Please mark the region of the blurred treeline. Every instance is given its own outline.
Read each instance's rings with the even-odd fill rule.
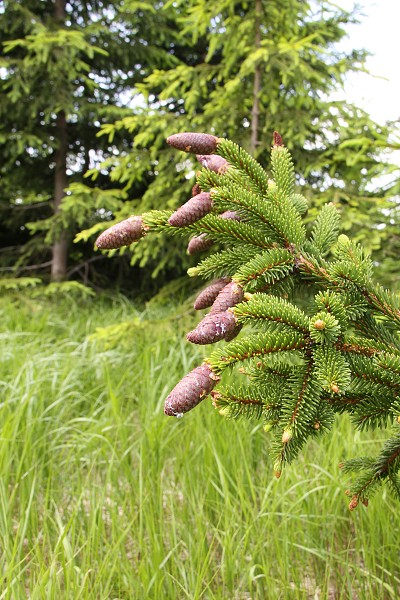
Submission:
[[[98,288],[116,287],[126,293],[151,295],[161,285],[181,276],[193,260],[178,241],[151,235],[125,251],[103,254],[94,251],[95,236],[111,222],[153,208],[173,208],[189,199],[197,167],[196,159],[173,151],[164,143],[167,136],[178,131],[204,131],[233,139],[252,152],[266,167],[274,129],[279,131],[293,155],[299,185],[310,203],[309,220],[321,204],[332,201],[342,213],[343,229],[372,252],[378,278],[386,285],[397,286],[396,261],[400,253],[398,168],[391,163],[391,150],[399,148],[398,123],[377,124],[362,110],[346,102],[331,99],[351,71],[363,70],[366,54],[362,49],[344,53],[339,47],[348,25],[357,20],[357,14],[345,12],[329,2],[290,0],[221,1],[183,0],[152,2],[145,0],[0,0],[0,36],[2,51],[0,66],[0,277],[39,276],[43,281],[73,279]]]

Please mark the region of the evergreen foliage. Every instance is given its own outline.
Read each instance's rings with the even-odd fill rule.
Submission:
[[[96,136],[103,124],[132,115],[132,109],[126,106],[138,95],[134,87],[156,68],[171,68],[178,61],[169,50],[175,36],[173,10],[159,12],[150,1],[95,0],[89,3],[75,0],[4,0],[0,2],[0,33],[2,50],[0,88],[0,201],[2,262],[8,268],[15,267],[18,273],[35,265],[38,272],[47,271],[59,241],[63,247],[60,270],[55,279],[64,278],[81,268],[92,255],[92,245],[68,247],[76,232],[97,222],[100,214],[109,215],[120,209],[127,192],[100,173],[95,183],[82,185],[83,173],[127,147],[126,137],[116,134],[112,142]],[[139,196],[145,193],[147,180],[136,180],[130,191]],[[69,186],[72,190],[79,188],[81,194],[72,196],[64,190]]]
[[[230,278],[217,296],[211,294],[211,309],[187,339],[197,344],[207,344],[226,339],[197,368],[184,378],[168,396],[166,411],[168,415],[179,416],[199,403],[221,378],[221,388],[211,392],[214,406],[223,416],[261,419],[272,437],[271,452],[275,474],[279,478],[285,465],[295,460],[309,438],[321,436],[332,429],[336,413],[349,413],[356,429],[396,427],[377,457],[359,458],[345,462],[342,469],[359,472],[349,491],[351,510],[361,501],[365,503],[384,481],[399,497],[400,436],[397,430],[400,422],[400,298],[375,283],[371,261],[359,244],[339,232],[339,212],[330,204],[323,206],[312,227],[306,225],[298,209],[294,170],[291,155],[276,134],[271,153],[272,177],[244,150],[231,141],[219,139],[216,152],[229,161],[224,173],[211,173],[206,169],[197,175],[197,184],[212,198],[212,213],[181,227],[170,225],[170,211],[147,212],[141,216],[147,234],[163,232],[186,237],[188,233],[209,234],[228,245],[228,249],[212,253],[188,273],[210,279],[224,276]],[[240,212],[240,222],[221,219],[219,214],[228,209]],[[194,133],[180,134],[180,139],[193,139]]]
[[[103,163],[101,173],[108,173],[114,185],[123,186],[126,194],[103,220],[126,218],[128,211],[141,213],[164,206],[174,209],[190,198],[191,177],[199,167],[193,155],[186,155],[177,164],[164,140],[173,132],[186,130],[205,131],[234,140],[269,169],[269,134],[275,127],[283,136],[296,164],[298,190],[307,196],[309,211],[306,223],[314,222],[319,209],[331,201],[342,216],[342,229],[352,238],[362,242],[369,252],[375,251],[374,259],[384,264],[379,275],[384,281],[386,270],[393,272],[398,216],[392,197],[398,192],[398,183],[385,153],[394,143],[393,127],[374,123],[366,113],[343,100],[331,100],[332,92],[340,89],[347,73],[363,69],[364,51],[341,52],[337,46],[345,36],[347,26],[356,21],[357,15],[342,10],[331,2],[310,2],[302,0],[257,0],[252,3],[227,0],[216,3],[178,0],[175,4],[180,44],[189,37],[192,47],[187,54],[180,53],[177,38],[171,51],[177,60],[172,66],[155,69],[137,88],[144,96],[135,114],[116,119],[101,128],[101,139],[111,142],[118,134],[133,139],[132,146],[121,148],[121,154]],[[150,239],[130,249],[132,264],[149,265],[155,275],[175,264],[179,256],[174,245],[162,240],[156,244]],[[259,167],[260,180],[252,173],[247,179],[249,196],[239,213],[258,209],[251,196],[269,184]],[[229,191],[218,185],[218,193],[231,195],[232,187],[238,184],[232,171],[226,183]],[[294,195],[291,204],[302,214],[305,209],[304,195]],[[229,160],[229,152],[240,153],[241,149],[231,146],[225,151],[223,141],[217,153]],[[88,240],[99,232],[99,224],[82,232],[80,239]],[[141,198],[135,191],[135,183],[141,179],[149,183]],[[90,197],[85,186],[73,189],[78,198],[84,194],[89,207]],[[210,170],[204,177],[218,180],[218,174]],[[385,186],[370,185],[384,175]],[[191,266],[192,260],[185,256],[184,267]],[[91,170],[92,177],[100,177],[100,170]],[[281,160],[278,152],[273,161]]]

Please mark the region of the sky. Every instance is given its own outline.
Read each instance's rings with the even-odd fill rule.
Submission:
[[[362,7],[363,16],[359,17],[361,23],[348,27],[349,35],[342,44],[343,49],[364,48],[373,54],[366,61],[367,70],[375,77],[365,74],[351,74],[348,78],[345,88],[346,99],[367,111],[376,122],[383,123],[387,120],[393,120],[400,119],[400,0],[359,0],[358,4]],[[333,3],[347,10],[351,10],[355,3],[353,0],[333,0]]]

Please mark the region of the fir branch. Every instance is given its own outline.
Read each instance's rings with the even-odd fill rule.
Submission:
[[[381,452],[373,461],[368,457],[364,457],[350,461],[346,461],[342,466],[343,472],[356,471],[365,471],[351,486],[349,493],[352,497],[349,507],[351,511],[358,505],[359,501],[366,503],[373,493],[375,492],[385,479],[389,479],[396,486],[398,482],[397,474],[400,469],[400,433],[397,434],[385,442]]]
[[[369,381],[394,390],[400,390],[400,375],[395,373],[378,368],[376,366],[367,356],[359,354],[349,354],[347,357],[348,363],[353,373],[354,377]]]
[[[267,332],[243,336],[216,349],[203,364],[184,377],[167,398],[167,414],[178,416],[195,407],[211,391],[216,408],[226,417],[264,417],[266,429],[275,429],[272,447],[275,458],[274,469],[278,477],[284,464],[293,460],[310,437],[326,432],[332,427],[335,413],[348,413],[356,429],[385,428],[394,420],[400,424],[400,298],[372,282],[372,263],[361,247],[343,235],[338,236],[339,218],[334,205],[327,205],[320,211],[307,239],[302,215],[307,209],[306,198],[294,192],[295,177],[291,156],[276,133],[271,158],[273,181],[249,154],[232,142],[207,134],[188,132],[169,137],[171,145],[187,151],[207,153],[197,158],[206,168],[198,173],[189,206],[177,210],[170,226],[171,211],[152,211],[140,217],[132,217],[117,226],[102,239],[114,238],[129,243],[153,231],[183,236],[196,234],[193,250],[203,248],[211,241],[224,244],[226,248],[208,256],[188,273],[206,278],[228,276],[230,281],[215,300],[212,286],[196,300],[196,308],[212,306],[210,312],[187,337],[196,344],[232,339],[246,323]],[[386,480],[400,500],[400,434],[396,433],[383,447],[379,457],[348,462],[344,468],[359,472],[351,490],[350,509],[363,502]],[[224,370],[244,364],[236,371],[249,378],[249,385],[212,391]],[[298,307],[305,303],[299,289],[301,285],[320,288],[309,316]],[[218,213],[232,210],[230,221]]]
[[[309,331],[309,320],[305,313],[295,306],[283,299],[265,294],[255,294],[248,301],[237,305],[234,309],[234,313],[239,323],[258,325],[273,324],[283,329],[287,328],[296,330],[308,335]]]
[[[203,191],[211,191],[212,188],[217,188],[227,183],[228,177],[227,172],[221,173],[217,173],[208,169],[203,169],[197,172],[196,177],[197,183]]]
[[[381,354],[374,357],[374,363],[378,369],[383,369],[392,373],[400,377],[400,356],[392,354],[388,352],[382,352]]]
[[[277,229],[273,213],[271,219],[272,208],[265,199],[261,198],[256,193],[243,189],[243,185],[232,183],[231,184],[222,186],[212,190],[211,194],[215,205],[221,210],[235,210],[248,222],[253,224],[265,226],[265,234],[270,238],[272,242],[278,242],[284,239],[282,232]]]
[[[279,332],[273,334],[260,334],[250,335],[240,340],[228,343],[225,347],[217,350],[209,356],[206,362],[211,365],[214,372],[218,374],[223,372],[227,368],[233,366],[237,363],[257,357],[261,357],[271,353],[279,353],[305,349],[307,343],[300,334],[296,333]]]
[[[334,394],[339,394],[346,391],[351,381],[351,374],[349,366],[343,355],[331,346],[324,345],[315,348],[313,351],[313,356],[315,368],[314,375],[323,389]]]
[[[233,220],[227,220],[215,215],[210,214],[193,224],[185,227],[185,230],[190,230],[199,233],[208,233],[214,241],[218,241],[229,244],[241,244],[255,246],[259,248],[264,249],[271,247],[271,242],[262,230],[247,223],[240,222]]]
[[[220,414],[227,418],[234,418],[243,417],[259,419],[263,415],[269,419],[272,415],[276,417],[276,413],[280,408],[279,402],[276,401],[272,402],[261,394],[262,389],[258,388],[244,387],[242,386],[237,388],[230,387],[218,390],[211,393],[213,400],[213,405],[219,410]]]
[[[391,409],[393,402],[393,398],[385,397],[382,393],[378,397],[364,396],[361,401],[357,404],[356,409],[352,416],[352,421],[357,429],[361,431],[366,430],[380,428],[385,428],[393,422],[393,415]]]
[[[234,276],[234,280],[238,283],[245,286],[246,291],[253,292],[282,279],[293,270],[294,264],[294,259],[292,255],[288,250],[276,248],[276,249],[267,250],[263,253],[259,254],[238,269]]]
[[[390,321],[400,325],[400,300],[399,296],[392,293],[388,290],[385,290],[381,285],[370,285],[367,289],[361,290],[368,303]]]
[[[322,418],[318,411],[322,389],[313,375],[313,362],[311,358],[304,367],[298,368],[294,371],[286,386],[285,393],[282,403],[281,415],[280,419],[281,433],[277,433],[274,440],[272,449],[274,457],[274,471],[280,474],[285,463],[290,463],[295,459],[307,440],[310,430]]]
[[[397,331],[392,330],[386,321],[384,326],[382,323],[378,322],[376,318],[370,314],[363,314],[361,319],[354,319],[354,325],[356,329],[367,337],[373,339],[378,342],[383,342],[394,352],[400,352],[400,338]]]
[[[291,156],[287,148],[280,146],[273,146],[271,153],[271,161],[273,178],[277,188],[282,195],[287,196],[292,196],[294,189],[295,177],[293,164]]]
[[[369,339],[363,338],[359,338],[352,336],[347,336],[345,340],[338,340],[335,345],[337,349],[345,353],[362,355],[367,357],[371,357],[383,351],[384,346],[377,341]]]
[[[239,248],[234,248],[215,253],[204,259],[195,267],[190,268],[187,273],[191,276],[199,276],[208,279],[212,277],[230,276],[234,275],[243,264],[250,261],[259,254],[259,249],[252,246],[250,247],[244,247],[240,246]]]
[[[311,239],[313,244],[319,250],[321,257],[327,254],[337,239],[339,231],[340,219],[338,212],[332,203],[323,206],[314,224],[311,234]]]
[[[264,170],[258,162],[242,148],[230,140],[223,140],[219,139],[217,153],[224,158],[239,171],[244,177],[249,179],[256,187],[257,191],[263,195],[267,194],[268,188],[268,178]]]
[[[296,193],[291,195],[290,196],[290,200],[293,205],[298,213],[301,215],[303,215],[307,212],[308,208],[308,202],[306,198],[301,194]]]
[[[149,228],[152,232],[163,232],[168,231],[169,234],[172,235],[179,233],[181,228],[173,228],[168,224],[168,220],[173,213],[172,210],[154,210],[143,213],[142,218],[144,225]]]

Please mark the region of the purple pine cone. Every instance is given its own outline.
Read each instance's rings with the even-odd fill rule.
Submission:
[[[218,279],[218,280],[206,287],[197,297],[194,304],[194,309],[199,310],[210,307],[213,303],[220,292],[227,284],[229,282],[229,278],[225,278]]]
[[[174,388],[170,393],[166,399],[164,407],[164,413],[169,416],[181,417],[184,413],[189,411],[200,403],[211,391],[219,379],[207,364],[203,364],[197,367],[187,374],[183,378]]]
[[[143,237],[146,233],[141,216],[133,216],[105,230],[97,239],[95,243],[99,249],[116,249],[123,246],[127,246]]]
[[[190,255],[209,249],[213,244],[213,240],[208,237],[206,233],[202,233],[202,234],[195,236],[190,240],[188,244],[187,251]]]
[[[231,220],[241,221],[240,217],[236,211],[232,211],[228,210],[220,214],[219,216],[224,219]]]
[[[227,160],[220,156],[215,154],[207,155],[197,154],[196,156],[197,160],[201,163],[202,166],[214,172],[222,174],[226,171],[229,167]]]
[[[209,314],[205,316],[195,329],[187,334],[187,340],[196,344],[211,344],[223,339],[231,334],[236,327],[237,323],[234,315],[228,311],[227,311],[216,314]]]
[[[231,333],[225,336],[225,341],[228,342],[234,339],[240,332],[243,326],[242,324],[237,324],[235,328],[233,329]]]
[[[212,135],[203,133],[185,132],[172,135],[167,138],[167,143],[171,146],[179,150],[196,154],[201,154],[208,155],[212,154],[217,150],[218,138]]]
[[[244,296],[244,292],[242,287],[238,284],[234,282],[230,282],[222,289],[216,298],[211,308],[210,314],[215,314],[220,313],[225,311],[229,308],[234,306],[243,300]]]
[[[212,210],[212,202],[210,193],[206,192],[201,192],[201,193],[193,197],[189,200],[172,214],[168,221],[169,225],[176,227],[183,227],[194,223],[202,218]]]
[[[192,255],[193,254],[204,251],[208,249],[213,245],[214,241],[210,238],[204,233],[195,236],[189,241],[187,249],[188,254]],[[218,215],[223,219],[240,221],[240,217],[238,215],[235,211],[226,211]]]

